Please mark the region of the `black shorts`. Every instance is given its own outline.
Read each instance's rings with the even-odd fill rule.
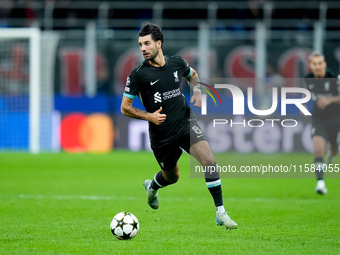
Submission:
[[[168,171],[174,169],[177,163],[177,162],[181,155],[183,150],[189,153],[190,146],[198,142],[206,140],[207,139],[204,133],[201,129],[196,120],[197,119],[190,119],[187,124],[183,127],[176,137],[170,142],[163,144],[160,146],[155,146],[151,143],[151,147],[158,163],[163,171]]]
[[[313,118],[312,120],[311,133],[312,137],[316,136],[320,136],[330,143],[333,148],[337,147],[340,143],[340,116],[333,116],[329,118],[324,120],[325,119],[321,119]]]

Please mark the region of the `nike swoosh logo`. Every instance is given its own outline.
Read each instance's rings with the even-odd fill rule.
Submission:
[[[151,86],[158,82],[159,80],[159,79],[153,82],[150,82],[150,84]]]

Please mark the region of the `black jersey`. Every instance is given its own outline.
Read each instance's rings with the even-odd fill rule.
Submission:
[[[322,96],[330,97],[333,96],[338,96],[340,92],[339,93],[340,88],[339,87],[337,78],[335,74],[331,70],[327,69],[326,73],[324,78],[315,78],[313,73],[308,73],[304,78],[304,84],[305,88],[311,92],[311,97],[313,101],[313,112],[312,117],[314,118],[325,119],[335,115],[340,115],[340,105],[336,103],[329,104],[322,110],[318,108],[316,104],[319,97]]]
[[[162,114],[167,114],[165,122],[160,125],[156,125],[150,122],[149,123],[149,128],[151,143],[155,146],[168,142],[174,139],[183,126],[187,123],[190,116],[190,109],[180,89],[181,77],[190,77],[190,67],[186,61],[181,57],[177,56],[165,56],[165,65],[162,67],[154,67],[146,60],[138,67],[131,72],[127,79],[124,96],[134,100],[135,96],[139,96],[146,110],[151,113],[162,107]]]

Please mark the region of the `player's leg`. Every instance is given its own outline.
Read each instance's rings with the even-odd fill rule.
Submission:
[[[191,122],[184,136],[185,143],[183,143],[182,148],[186,150],[189,154],[196,158],[201,165],[205,167],[212,167],[213,169],[217,169],[215,159],[213,154],[207,141],[204,133],[201,129],[196,120],[194,115],[192,113],[191,118]],[[222,193],[220,175],[218,171],[213,172],[205,171],[205,178],[206,184],[213,198],[216,207],[216,211],[224,212]]]
[[[330,143],[329,146],[329,150],[328,148],[326,159],[326,163],[327,165],[335,163],[334,162],[334,160],[336,156],[338,153],[338,147],[339,145],[333,147]]]
[[[317,170],[315,171],[317,179],[317,185],[315,189],[315,191],[319,194],[323,194],[323,195],[327,193],[327,189],[325,185],[323,169],[324,164],[323,157],[325,150],[326,144],[326,140],[321,136],[317,136],[317,135],[312,138],[314,146],[314,161],[315,167]]]
[[[154,209],[158,209],[159,207],[158,193],[158,189],[163,188],[169,185],[173,184],[177,182],[179,178],[179,170],[178,163],[175,168],[171,170],[167,171],[162,170],[155,174],[153,181],[149,179],[144,182],[144,186],[147,192],[147,201],[150,207]]]
[[[179,171],[179,166],[180,165],[176,164],[175,168],[172,169],[167,171],[162,170],[162,179],[164,179],[165,185],[168,185],[173,184],[177,182],[180,176]]]
[[[209,145],[207,141],[200,141],[190,146],[189,152],[192,156],[196,158],[201,165],[207,167],[212,167],[212,169],[216,169],[216,164],[215,159]],[[206,184],[213,198],[217,211],[221,210],[224,211],[222,193],[220,175],[217,171],[212,172],[206,171],[205,174],[205,178]]]
[[[176,165],[173,169],[169,170],[162,170],[156,173],[153,179],[150,183],[150,188],[156,191],[161,188],[163,188],[169,185],[173,184],[177,182],[179,178],[179,167],[177,163]]]
[[[152,147],[155,156],[162,170],[156,173],[153,180],[148,179],[144,182],[144,186],[146,190],[147,194],[147,201],[150,207],[154,209],[158,209],[159,205],[158,194],[158,190],[167,186],[173,184],[177,182],[179,178],[179,168],[177,162],[182,153],[182,150],[173,146],[171,143],[170,145],[166,145],[161,147]]]
[[[314,160],[315,164],[322,163],[323,165],[323,156],[325,152],[326,143],[327,143],[325,139],[321,136],[313,136],[312,141],[313,141],[314,149]]]
[[[191,112],[189,121],[186,127],[181,135],[180,142],[181,140],[180,147],[193,156],[200,162],[202,166],[211,166],[217,170],[215,159],[213,154],[208,143],[204,133],[201,129],[197,122],[195,115]],[[212,173],[211,172],[205,173],[205,180],[208,188],[213,198],[215,204],[216,210],[216,221],[217,225],[224,225],[228,229],[236,228],[237,224],[228,216],[223,205],[223,201],[221,183],[219,172],[216,171]]]
[[[220,175],[218,171],[211,172],[207,171],[205,173],[205,178],[206,184],[213,198],[215,204],[216,210],[216,223],[219,225],[224,225],[228,229],[232,229],[237,227],[237,223],[230,219],[225,210],[223,203],[222,191],[221,184]],[[210,169],[217,169],[215,159],[209,145],[207,141],[200,141],[190,146],[189,153],[199,161],[202,166],[211,167]]]
[[[205,179],[207,187],[213,198],[216,207],[216,211],[224,212],[225,210],[223,205],[223,201],[221,184],[220,175],[218,171],[211,172],[207,171],[205,173]],[[201,165],[207,167],[213,167],[210,169],[217,169],[215,159],[212,153],[209,145],[207,141],[200,141],[190,146],[189,152],[192,156],[196,158]]]
[[[338,150],[340,142],[340,119],[337,115],[337,117],[330,121],[330,123],[328,123],[329,143],[329,148],[327,152],[326,163],[329,164],[333,164],[335,157],[338,153]]]
[[[317,180],[317,184],[315,188],[315,192],[318,194],[322,194],[323,195],[327,193],[327,187],[326,189],[324,178],[323,180],[324,175],[323,171],[322,171],[324,167],[324,163],[323,156],[325,152],[325,148],[329,137],[328,138],[328,133],[327,124],[325,120],[321,120],[314,118],[312,120],[312,130],[311,128],[312,139],[314,147],[314,160],[315,168],[319,170],[315,170]]]

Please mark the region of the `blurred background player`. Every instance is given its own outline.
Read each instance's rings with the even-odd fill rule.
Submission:
[[[158,189],[176,183],[179,178],[179,167],[177,162],[182,153],[182,149],[194,156],[203,166],[211,166],[216,168],[216,163],[205,135],[196,121],[196,117],[187,103],[180,90],[180,84],[182,76],[186,79],[194,93],[190,101],[194,106],[201,107],[201,94],[198,85],[199,79],[196,71],[180,56],[164,56],[162,51],[163,41],[163,34],[160,27],[151,23],[146,23],[138,33],[138,40],[139,46],[145,60],[136,68],[128,76],[125,90],[121,106],[121,110],[124,115],[134,118],[148,120],[151,146],[159,165],[162,170],[155,175],[153,180],[146,180],[144,184],[147,194],[147,200],[150,207],[157,210],[159,206],[158,195]],[[224,210],[220,177],[218,172],[213,174],[206,172],[205,176],[206,184],[213,198],[216,208],[216,225],[223,225],[228,229],[236,228],[237,224],[228,216]],[[142,99],[146,112],[131,105],[137,95]]]
[[[313,102],[312,125],[311,131],[314,148],[314,161],[316,169],[325,169],[323,158],[326,146],[329,142],[329,148],[327,152],[326,164],[332,164],[337,153],[340,141],[340,90],[336,76],[332,71],[327,68],[327,64],[324,55],[318,52],[312,52],[309,58],[311,72],[305,76],[305,86],[311,93]],[[315,189],[316,193],[324,195],[328,192],[323,177],[323,170],[319,171],[316,171],[317,185]]]

